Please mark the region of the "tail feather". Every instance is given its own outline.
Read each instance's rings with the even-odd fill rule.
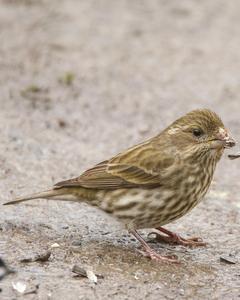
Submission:
[[[20,203],[26,201],[39,198],[50,198],[52,197],[66,194],[66,190],[65,189],[57,188],[56,189],[52,189],[40,192],[25,196],[16,198],[15,200],[4,203],[3,205],[11,205]]]

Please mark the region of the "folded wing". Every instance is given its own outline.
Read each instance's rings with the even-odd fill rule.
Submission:
[[[111,190],[109,189],[132,188],[136,187],[147,188],[153,188],[161,185],[161,174],[172,165],[174,159],[167,156],[158,149],[160,148],[154,147],[153,143],[146,142],[134,147],[116,156],[109,160],[104,161],[92,168],[84,172],[83,174],[76,178],[60,182],[55,185],[55,187],[74,187],[80,186],[85,188]]]

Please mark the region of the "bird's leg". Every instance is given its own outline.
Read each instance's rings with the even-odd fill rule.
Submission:
[[[162,227],[158,227],[157,229],[156,227],[157,232],[152,232],[148,235],[155,235],[155,240],[158,241],[162,241],[168,243],[176,244],[180,245],[193,247],[196,246],[206,246],[206,243],[203,242],[201,238],[195,237],[186,239],[181,237],[181,236]],[[164,235],[160,234],[162,233],[166,234]]]
[[[148,257],[152,260],[156,260],[159,262],[177,263],[179,263],[179,261],[175,258],[177,257],[171,256],[162,256],[155,252],[146,242],[139,234],[136,230],[131,229],[130,231],[129,229],[129,233],[133,234],[136,239],[140,242],[144,249],[144,252],[140,252],[145,256]]]

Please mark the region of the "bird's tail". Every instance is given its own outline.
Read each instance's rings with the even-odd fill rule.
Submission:
[[[2,205],[11,205],[20,203],[26,201],[39,198],[53,198],[51,197],[66,195],[67,193],[66,189],[62,188],[54,188],[44,191],[40,192],[25,196],[16,198],[16,199],[5,203]]]

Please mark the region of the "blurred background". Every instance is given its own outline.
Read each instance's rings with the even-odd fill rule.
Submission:
[[[82,171],[130,146],[156,134],[176,118],[195,108],[207,107],[217,112],[235,137],[239,140],[240,85],[239,81],[240,59],[240,1],[215,0],[211,1],[177,0],[144,1],[138,0],[125,1],[97,0],[78,1],[74,0],[0,0],[0,176],[1,202],[11,199],[15,195],[36,191],[58,181],[79,175]],[[78,204],[60,203],[50,203],[44,202],[2,209],[3,236],[1,250],[3,254],[18,243],[20,250],[30,246],[23,243],[29,236],[26,229],[33,231],[33,241],[39,236],[39,224],[48,223],[53,228],[42,237],[45,242],[64,235],[63,222],[77,235],[81,233],[81,226],[95,220],[109,231],[111,227],[100,213],[83,206],[80,212]],[[213,189],[221,192],[212,192],[207,209],[200,205],[192,215],[188,216],[179,228],[185,230],[190,229],[195,215],[199,217],[195,230],[212,239],[214,244],[221,234],[219,220],[229,225],[224,234],[231,228],[238,230],[237,217],[239,210],[239,161],[230,161],[225,157],[218,168]],[[226,272],[219,269],[215,275],[206,275],[204,283],[207,293],[211,287],[206,288],[211,276],[215,281],[215,297],[236,296],[233,284],[230,295],[222,283],[226,280]],[[9,238],[22,223],[25,227],[10,245]],[[211,258],[199,254],[195,255],[204,264],[213,259],[215,254],[213,250]],[[204,293],[188,288],[190,297],[204,297]],[[158,296],[155,280],[149,297],[154,300]],[[93,226],[90,234],[101,240],[103,236]],[[166,290],[166,295],[181,296],[178,292]],[[65,289],[58,299],[68,299]],[[146,292],[139,283],[138,290],[146,296]],[[176,283],[175,287],[182,288],[181,283]],[[235,273],[231,276],[232,283],[235,279]],[[181,282],[183,272],[179,276]]]

